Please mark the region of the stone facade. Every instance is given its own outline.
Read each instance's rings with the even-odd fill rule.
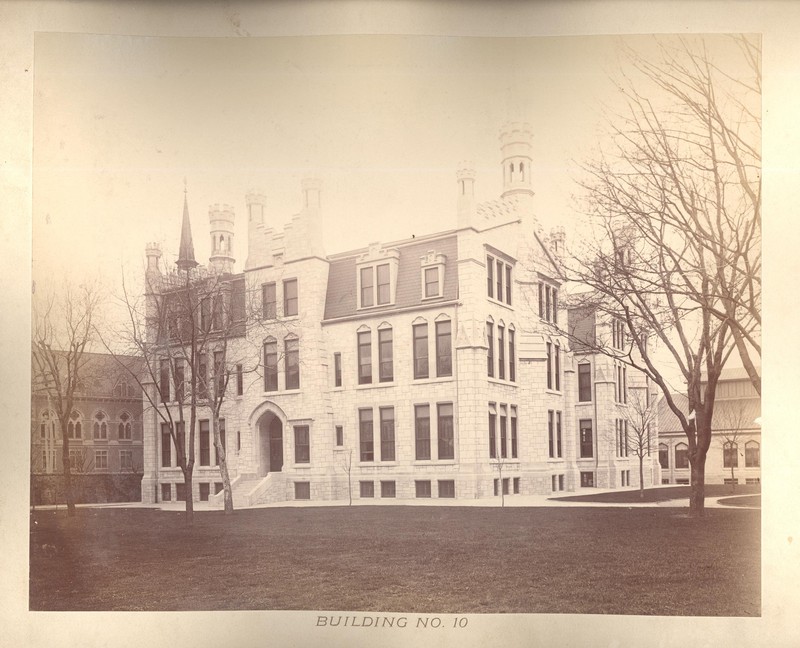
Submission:
[[[591,403],[578,403],[576,359],[561,328],[568,314],[560,304],[559,259],[566,241],[562,227],[545,235],[534,214],[530,127],[512,123],[501,132],[503,192],[498,200],[478,204],[474,197],[475,172],[467,162],[457,169],[457,229],[326,256],[322,239],[321,183],[313,178],[302,181],[302,209],[280,233],[267,225],[266,197],[255,192],[246,196],[248,224],[247,256],[242,275],[248,315],[245,330],[230,341],[229,361],[256,368],[244,376],[242,394],[230,393],[223,405],[228,461],[236,506],[294,499],[339,500],[366,498],[393,500],[421,497],[470,499],[576,490],[589,472],[592,486],[621,487],[621,471],[630,470],[625,485],[639,484],[632,458],[614,456],[614,445],[604,439],[612,419],[620,414],[601,358],[582,358],[594,367]],[[172,466],[164,467],[157,411],[145,419],[145,475],[142,496],[146,502],[175,497],[182,478],[172,453]],[[227,273],[233,268],[233,208],[213,206],[209,214],[215,243],[210,272]],[[196,467],[192,497],[221,503],[219,470],[209,465]],[[592,457],[580,457],[578,422],[589,417],[593,422]],[[657,455],[648,458],[646,484],[658,483]],[[277,382],[272,384],[267,365],[277,364]],[[300,385],[291,385],[296,356]],[[207,421],[210,412],[201,406],[198,417]],[[152,247],[147,254],[157,260],[159,251]]]

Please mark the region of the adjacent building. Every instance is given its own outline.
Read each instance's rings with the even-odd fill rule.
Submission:
[[[744,368],[727,368],[722,371],[717,386],[712,423],[712,440],[707,455],[705,467],[705,482],[711,484],[760,484],[761,474],[761,427],[760,423],[761,401]],[[663,399],[659,403],[659,443],[658,447],[662,484],[690,484],[690,470],[686,437],[677,417]],[[673,394],[673,398],[684,413],[688,414],[688,399],[682,394]]]
[[[466,162],[457,169],[455,186],[457,226],[451,230],[329,255],[323,247],[321,182],[313,178],[302,181],[302,208],[281,231],[273,229],[265,196],[255,193],[246,195],[248,231],[243,272],[235,273],[234,208],[215,204],[209,211],[212,254],[207,267],[196,267],[188,209],[185,205],[177,273],[160,268],[161,249],[153,243],[147,247],[150,303],[182,277],[202,283],[211,275],[227,285],[231,308],[222,308],[218,328],[225,333],[227,363],[234,369],[220,414],[236,506],[287,500],[400,499],[416,498],[467,499],[572,491],[582,487],[618,488],[638,485],[638,461],[628,453],[626,418],[628,390],[649,388],[642,380],[601,355],[572,348],[563,331],[569,314],[562,305],[559,263],[565,249],[565,231],[558,226],[545,235],[535,216],[530,126],[517,123],[504,127],[500,140],[503,191],[496,200],[478,203],[475,198],[476,171]],[[169,430],[155,409],[144,416],[144,473],[141,498],[146,502],[182,499],[221,501],[221,482],[210,438],[210,409],[200,405],[193,493],[186,493]],[[190,368],[166,363],[156,346],[150,361],[160,379],[147,386],[160,408],[178,408],[174,385],[183,385]],[[646,459],[645,484],[660,483],[656,430]],[[614,321],[595,321],[591,316],[591,335],[610,338],[617,334]],[[211,363],[204,360],[194,369],[206,375]],[[235,318],[237,326],[226,326],[225,317]]]
[[[141,497],[140,484],[144,468],[142,426],[143,400],[137,381],[131,377],[131,371],[141,371],[142,360],[132,357],[116,358],[108,354],[84,353],[81,362],[80,379],[74,398],[74,406],[68,424],[70,470],[76,503],[139,501]],[[63,480],[63,440],[61,426],[45,389],[39,389],[34,376],[31,406],[31,504],[61,504],[66,501]]]

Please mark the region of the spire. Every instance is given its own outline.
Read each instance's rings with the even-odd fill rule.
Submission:
[[[176,263],[180,270],[190,270],[198,265],[195,259],[194,252],[189,215],[187,199],[186,181],[184,180],[185,187],[184,190],[184,202],[181,235],[179,253],[179,257]]]

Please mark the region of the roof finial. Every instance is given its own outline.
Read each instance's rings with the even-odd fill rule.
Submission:
[[[185,175],[183,179],[184,187],[184,193],[186,197],[187,191],[187,178]]]

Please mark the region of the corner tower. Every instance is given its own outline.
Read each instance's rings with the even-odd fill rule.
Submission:
[[[533,196],[532,181],[532,130],[529,124],[522,122],[513,122],[505,124],[500,133],[501,151],[501,164],[503,175],[503,198],[514,195]]]
[[[235,261],[233,254],[234,212],[233,207],[229,205],[213,204],[209,209],[210,234],[211,238],[211,253],[209,264],[211,271],[217,274],[228,274],[233,272],[233,265]]]

